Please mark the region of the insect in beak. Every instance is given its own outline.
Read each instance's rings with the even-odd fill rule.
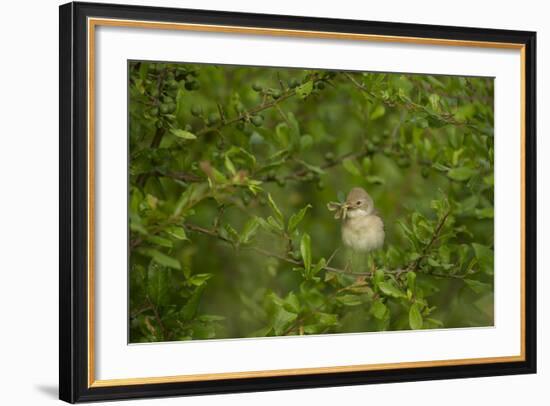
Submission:
[[[349,205],[346,203],[332,202],[327,203],[327,207],[329,211],[333,211],[335,212],[334,217],[336,219],[341,219],[339,218],[345,219],[347,214],[347,212]]]
[[[347,213],[349,206],[347,203],[344,203],[341,207],[342,215],[342,219],[345,220],[347,215]]]

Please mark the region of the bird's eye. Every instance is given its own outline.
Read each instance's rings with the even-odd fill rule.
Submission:
[[[362,202],[360,200],[356,202],[357,205],[361,205]]]

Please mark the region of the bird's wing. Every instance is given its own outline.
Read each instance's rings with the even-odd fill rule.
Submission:
[[[385,226],[379,211],[376,209],[374,209],[373,214],[374,215],[379,218],[382,225],[382,227],[384,230]]]

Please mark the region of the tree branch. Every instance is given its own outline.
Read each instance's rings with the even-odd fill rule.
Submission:
[[[251,250],[263,255],[275,258],[293,265],[299,266],[303,266],[303,262],[289,257],[263,248],[252,246],[246,246],[241,248]],[[202,227],[194,224],[184,223],[183,227],[191,231],[194,231],[214,237],[231,245],[234,245],[234,242],[222,236],[213,230]],[[372,272],[353,272],[342,269],[329,266],[325,266],[323,269],[330,272],[361,276],[372,276]]]
[[[150,149],[155,149],[159,147],[165,132],[164,126],[156,129],[156,131],[150,145]],[[162,70],[159,74],[157,78],[157,90],[160,98],[162,85],[163,85],[166,73],[166,70]],[[138,186],[143,187],[148,178],[149,174],[143,174],[139,175],[136,182]],[[157,96],[154,100],[155,105],[160,105],[160,101]]]
[[[205,182],[206,178],[200,176],[189,172],[176,171],[168,172],[162,172],[157,170],[141,175],[154,176],[161,176],[183,181],[187,183],[196,183]],[[318,168],[325,170],[340,165],[346,159],[353,159],[362,158],[370,153],[366,149],[358,152],[349,152],[339,157],[325,163]],[[307,168],[303,168],[284,176],[284,180],[294,180],[299,181],[306,175],[312,171]],[[278,179],[273,176],[267,176],[260,179],[263,182],[274,182]]]
[[[432,237],[426,246],[424,247],[420,256],[408,266],[407,270],[413,271],[419,268],[420,263],[428,254],[433,245],[439,237],[443,227],[447,219],[450,214],[450,209],[443,216],[440,220],[437,226]]]
[[[163,334],[163,339],[168,339],[169,337],[167,330],[164,325],[161,319],[157,309],[156,307],[151,300],[147,294],[146,299],[149,305],[153,312],[156,322],[161,330],[162,336]]]
[[[423,249],[420,257],[414,261],[405,269],[400,268],[392,270],[383,270],[387,274],[393,274],[398,277],[406,272],[417,270],[421,262],[428,254],[433,245],[437,240],[450,213],[449,210],[441,219],[436,228],[432,237],[429,242]],[[240,248],[257,252],[262,255],[275,258],[292,265],[299,266],[304,266],[303,262],[285,255],[259,247],[253,246],[245,246]],[[182,226],[188,230],[207,235],[218,239],[234,247],[235,242],[220,235],[217,231],[189,223],[183,223]],[[344,269],[333,267],[329,265],[337,250],[331,256],[324,267],[322,269],[328,272],[343,274],[354,276],[364,276],[370,278],[374,277],[374,272],[355,272]],[[421,272],[424,274],[439,277],[459,279],[464,279],[466,275],[448,274],[433,272]],[[144,242],[139,237],[129,242],[132,249]]]
[[[303,266],[303,262],[275,252],[259,247],[252,246],[242,247],[242,248],[254,251],[262,255],[272,257],[293,265],[299,266]],[[231,245],[234,245],[234,242],[222,236],[213,230],[189,223],[182,224],[186,229],[208,235],[214,237]],[[371,279],[375,274],[372,272],[355,272],[327,265],[321,269],[323,269],[328,272],[344,274],[355,276],[365,276]],[[393,270],[386,270],[383,272],[390,274],[395,274],[399,275],[409,270],[410,269],[397,269]],[[435,273],[430,273],[431,275],[443,277],[462,278],[460,275],[450,275]]]
[[[248,110],[231,119],[223,121],[219,124],[214,126],[206,127],[198,131],[195,135],[200,136],[212,131],[218,131],[222,128],[229,125],[234,124],[240,121],[244,121],[250,117],[272,107],[276,106],[282,102],[297,94],[295,90],[290,90],[287,92],[282,94],[278,99],[274,99],[270,101],[264,101],[259,105]]]
[[[468,122],[463,122],[455,119],[454,115],[452,113],[440,114],[434,114],[434,112],[428,110],[425,106],[415,103],[411,101],[403,101],[403,106],[409,110],[421,110],[433,116],[435,116],[440,120],[448,124],[452,124],[458,126],[465,126],[477,130],[476,126]],[[366,87],[360,83],[350,74],[346,72],[343,72],[343,75],[356,87],[360,90],[368,94],[371,98],[380,99],[375,94]],[[393,102],[386,100],[380,100],[389,107],[393,107],[395,105]]]

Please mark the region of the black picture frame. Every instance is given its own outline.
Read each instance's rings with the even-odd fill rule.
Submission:
[[[60,355],[59,396],[63,401],[74,402],[169,396],[257,391],[444,379],[536,373],[536,32],[348,20],[270,15],[106,4],[76,3],[60,5],[60,33],[59,37],[60,61],[60,212],[60,265],[59,288],[60,333],[59,351]],[[524,108],[525,148],[525,192],[524,201],[525,253],[524,258],[525,276],[524,307],[525,359],[521,361],[465,365],[408,368],[358,372],[345,372],[185,382],[142,384],[106,387],[90,387],[88,377],[88,281],[86,277],[88,262],[87,233],[88,229],[87,148],[87,17],[98,17],[135,20],[251,27],[397,36],[421,38],[520,44],[525,48],[525,104]]]

